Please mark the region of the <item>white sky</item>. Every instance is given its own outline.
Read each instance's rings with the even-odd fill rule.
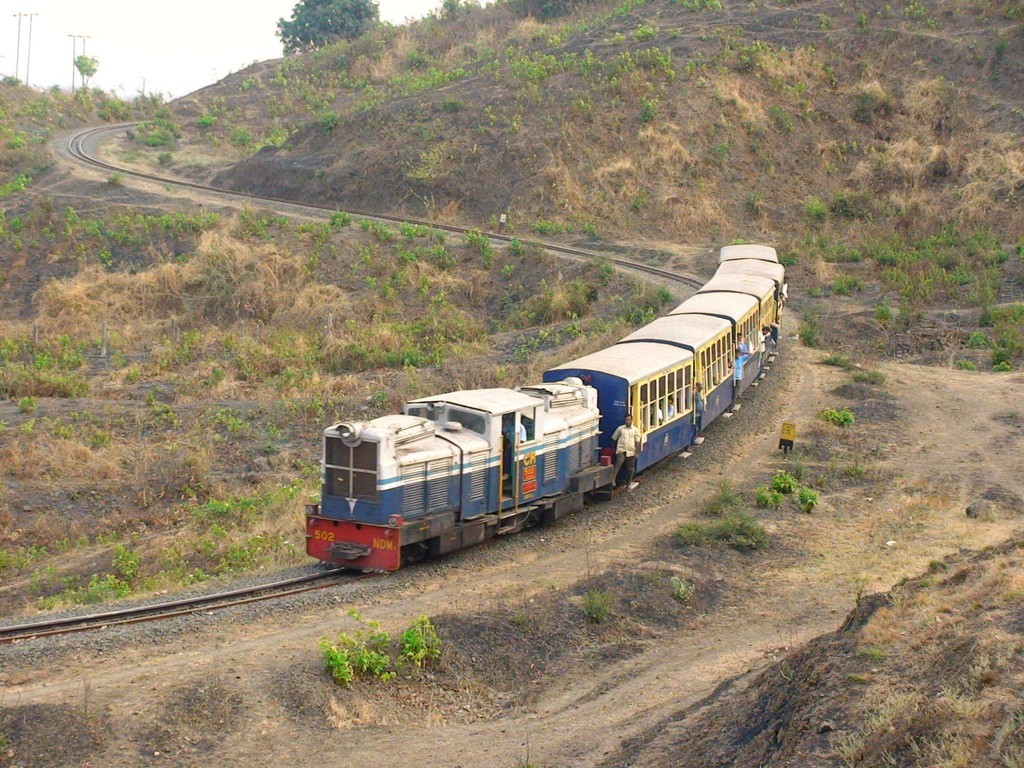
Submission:
[[[89,85],[129,98],[145,87],[146,93],[162,93],[167,99],[180,97],[212,83],[255,62],[282,56],[281,44],[275,34],[278,18],[290,18],[297,0],[173,0],[167,3],[148,3],[143,0],[0,0],[0,76],[17,74],[24,83],[27,68],[30,84],[44,89],[54,85],[70,90],[74,61],[72,45],[80,56],[84,42],[86,55],[98,59],[98,70]],[[442,0],[378,0],[382,19],[394,23],[423,16],[441,5]],[[29,17],[21,18],[20,57],[18,53],[18,12],[39,14],[31,19],[31,58],[29,62]],[[69,35],[88,35],[87,40],[73,39]],[[81,82],[75,70],[76,88]]]

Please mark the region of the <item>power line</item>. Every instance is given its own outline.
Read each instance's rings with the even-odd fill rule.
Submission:
[[[29,30],[28,47],[25,84],[28,85],[28,72],[30,63],[31,55],[32,21],[33,17],[39,15],[36,13],[22,12],[18,12],[12,15],[18,19],[17,32],[16,57],[16,63],[15,78],[19,80],[20,62],[20,53],[21,31],[22,19],[27,17],[29,20]]]

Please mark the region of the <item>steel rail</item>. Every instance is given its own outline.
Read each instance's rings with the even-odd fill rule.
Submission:
[[[320,204],[263,195],[258,195],[171,178],[159,176],[115,165],[90,155],[84,146],[86,139],[108,132],[112,133],[130,128],[139,123],[124,123],[111,126],[95,127],[70,136],[68,143],[68,151],[75,159],[92,166],[154,182],[247,200],[255,200],[326,212],[339,212],[337,208]],[[696,277],[624,259],[604,256],[595,252],[563,245],[534,240],[526,240],[502,233],[481,232],[491,240],[508,243],[515,239],[525,244],[581,260],[605,258],[617,266],[642,272],[664,279],[682,283],[698,289],[703,287],[704,281]],[[345,212],[357,217],[417,225],[463,235],[475,230],[469,228],[417,219],[349,209]]]
[[[358,574],[342,577],[340,572],[334,571],[306,575],[260,585],[236,589],[223,592],[104,612],[0,627],[0,644],[37,637],[65,634],[113,626],[157,620],[196,613],[200,609],[209,611],[283,597],[333,586],[342,582],[367,577],[372,574]]]

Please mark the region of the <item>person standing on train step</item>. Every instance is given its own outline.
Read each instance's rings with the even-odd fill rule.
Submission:
[[[614,481],[617,487],[619,473],[625,464],[627,486],[631,488],[634,486],[633,480],[636,469],[636,457],[640,448],[641,437],[640,432],[633,424],[632,416],[627,414],[622,425],[616,428],[612,435],[612,440],[615,445],[615,468]]]
[[[698,382],[694,384],[694,411],[695,435],[701,431],[703,418],[705,409],[705,400],[703,392],[703,388],[702,383]]]

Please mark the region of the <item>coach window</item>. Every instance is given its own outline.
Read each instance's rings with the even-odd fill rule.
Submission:
[[[650,422],[650,411],[649,388],[649,384],[646,383],[639,386],[639,401],[641,410],[639,423],[640,429],[646,431]]]
[[[676,415],[676,403],[674,386],[675,380],[675,372],[672,371],[661,377],[661,394],[660,405],[663,414],[662,423],[666,423],[674,419]],[[671,401],[671,410],[669,405]]]

